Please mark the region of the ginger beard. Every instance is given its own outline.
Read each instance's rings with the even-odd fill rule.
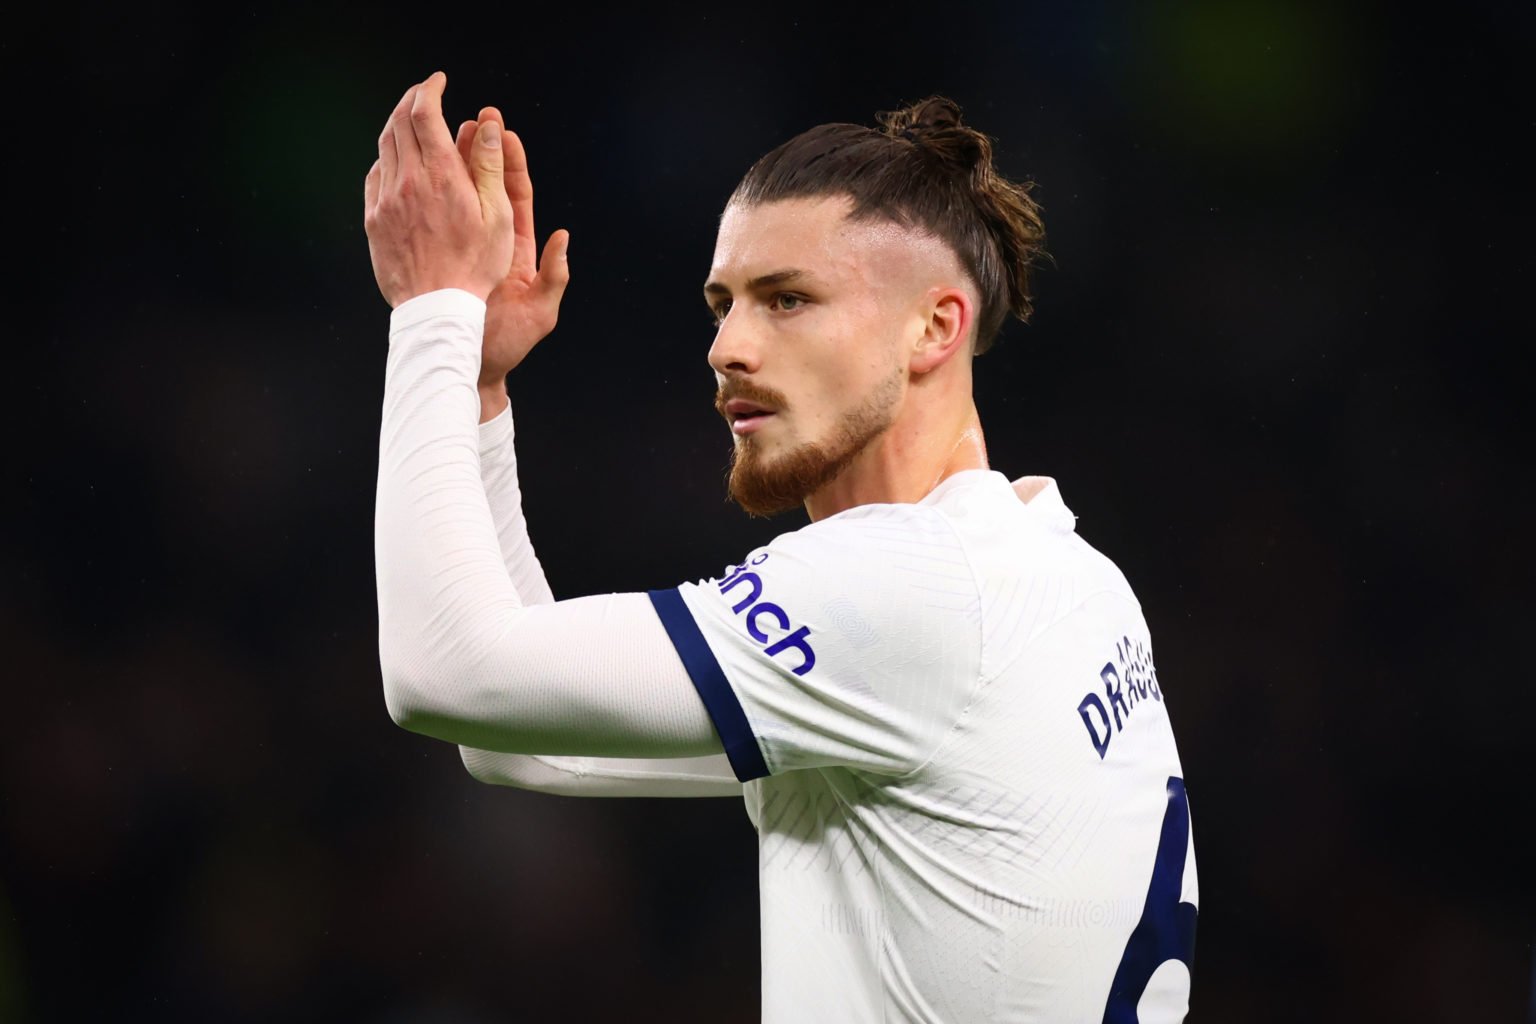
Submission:
[[[902,375],[899,369],[879,382],[859,405],[843,414],[827,439],[820,442],[806,442],[774,457],[766,453],[767,446],[755,433],[736,437],[732,452],[729,481],[729,495],[747,514],[766,517],[803,505],[806,499],[839,476],[857,456],[890,427],[901,392]],[[736,379],[717,391],[715,407],[729,421],[724,404],[734,398],[744,398],[777,410],[789,404],[780,392]]]

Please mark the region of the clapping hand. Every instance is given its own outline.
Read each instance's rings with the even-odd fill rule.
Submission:
[[[503,159],[505,189],[513,211],[515,246],[510,269],[489,295],[480,380],[481,392],[501,390],[506,376],[556,326],[561,298],[569,281],[567,253],[570,232],[560,229],[547,238],[540,261],[535,263],[536,242],[533,207],[533,187],[522,142],[515,132],[503,130],[500,134]],[[502,124],[501,114],[494,106],[481,109],[478,121],[465,121],[458,129],[457,145],[466,167],[473,166],[479,136],[486,131],[486,124]]]
[[[441,101],[447,79],[443,72],[435,72],[425,81],[408,89],[393,111],[378,141],[379,157],[365,177],[365,224],[375,276],[386,301],[394,307],[413,297],[441,288],[459,288],[486,299],[506,277],[515,249],[514,212],[504,183],[504,160],[499,123],[480,127],[467,162],[457,149],[442,116]]]
[[[505,377],[554,327],[569,274],[566,256],[570,233],[558,230],[546,241],[542,259],[536,262],[532,183],[521,139],[505,129],[498,109],[483,107],[477,120],[461,123],[456,140],[450,136],[441,109],[447,75],[438,71],[403,95],[379,138],[379,157],[365,178],[365,224],[376,280],[391,308],[415,296],[441,288],[461,288],[488,302],[479,386],[486,420],[505,404]]]

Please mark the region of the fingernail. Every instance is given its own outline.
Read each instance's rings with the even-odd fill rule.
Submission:
[[[500,126],[494,121],[487,121],[480,127],[480,136],[482,145],[489,147],[500,146]]]

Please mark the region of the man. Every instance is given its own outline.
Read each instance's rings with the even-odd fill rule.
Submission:
[[[456,744],[477,779],[554,792],[600,795],[742,795],[760,835],[764,1021],[1179,1021],[1186,1011],[1198,889],[1182,774],[1140,609],[1121,573],[1081,539],[1053,481],[991,473],[971,392],[971,364],[1009,313],[1029,314],[1028,271],[1044,235],[1028,190],[995,174],[989,143],[940,98],[886,116],[884,130],[825,124],[777,148],[749,171],[724,211],[705,293],[719,324],[709,357],[733,440],[732,496],[762,515],[803,503],[813,522],[728,566],[721,578],[665,590],[552,601],[521,513],[504,377],[551,328],[568,276],[565,233],[556,232],[535,265],[531,189],[521,146],[491,107],[451,136],[440,111],[445,78],[440,72],[408,90],[391,116],[366,185],[366,221],[375,273],[392,312],[375,526],[385,702],[399,725]]]

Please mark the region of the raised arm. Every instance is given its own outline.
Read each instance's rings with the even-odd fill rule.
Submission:
[[[500,130],[504,186],[512,213],[514,248],[509,270],[488,296],[477,387],[480,405],[479,449],[482,475],[505,564],[524,605],[552,603],[553,596],[529,539],[522,507],[513,444],[513,427],[506,385],[507,376],[556,325],[560,303],[569,281],[568,252],[569,232],[558,230],[547,241],[541,261],[535,262],[536,242],[532,186],[525,151],[517,134],[504,128],[499,110],[485,106],[476,121],[467,119],[459,128],[455,144],[466,169],[473,171],[476,141],[482,124],[495,124]]]
[[[741,788],[725,754],[677,759],[643,759],[549,756],[494,752],[461,746],[461,756],[469,773],[482,782],[564,795],[618,797],[654,797],[740,796]],[[553,603],[553,598],[531,543],[522,509],[515,454],[513,418],[509,408],[479,427],[481,473],[504,561],[517,592],[526,605]]]
[[[546,242],[541,259],[535,264],[536,238],[532,180],[521,138],[502,126],[504,181],[513,212],[515,247],[510,272],[489,296],[478,386],[480,402],[479,452],[482,478],[504,563],[523,605],[549,604],[555,600],[531,541],[523,511],[515,453],[513,420],[505,378],[556,325],[561,300],[569,283],[568,232],[556,230]],[[478,781],[562,795],[616,797],[740,796],[741,788],[724,753],[690,758],[610,758],[508,753],[460,747],[465,767]],[[485,106],[477,119],[462,122],[455,142],[466,167],[472,167],[475,137],[482,122],[503,120],[498,109]]]
[[[381,439],[376,531],[381,657],[387,704],[397,723],[427,735],[483,750],[606,756],[684,757],[718,753],[722,748],[705,708],[645,594],[611,595],[525,608],[503,559],[480,472],[477,430],[485,301],[508,273],[513,253],[512,208],[505,188],[500,126],[482,125],[467,172],[440,115],[444,76],[438,73],[406,93],[380,140],[380,159],[368,175],[365,218],[376,275],[393,312]]]

